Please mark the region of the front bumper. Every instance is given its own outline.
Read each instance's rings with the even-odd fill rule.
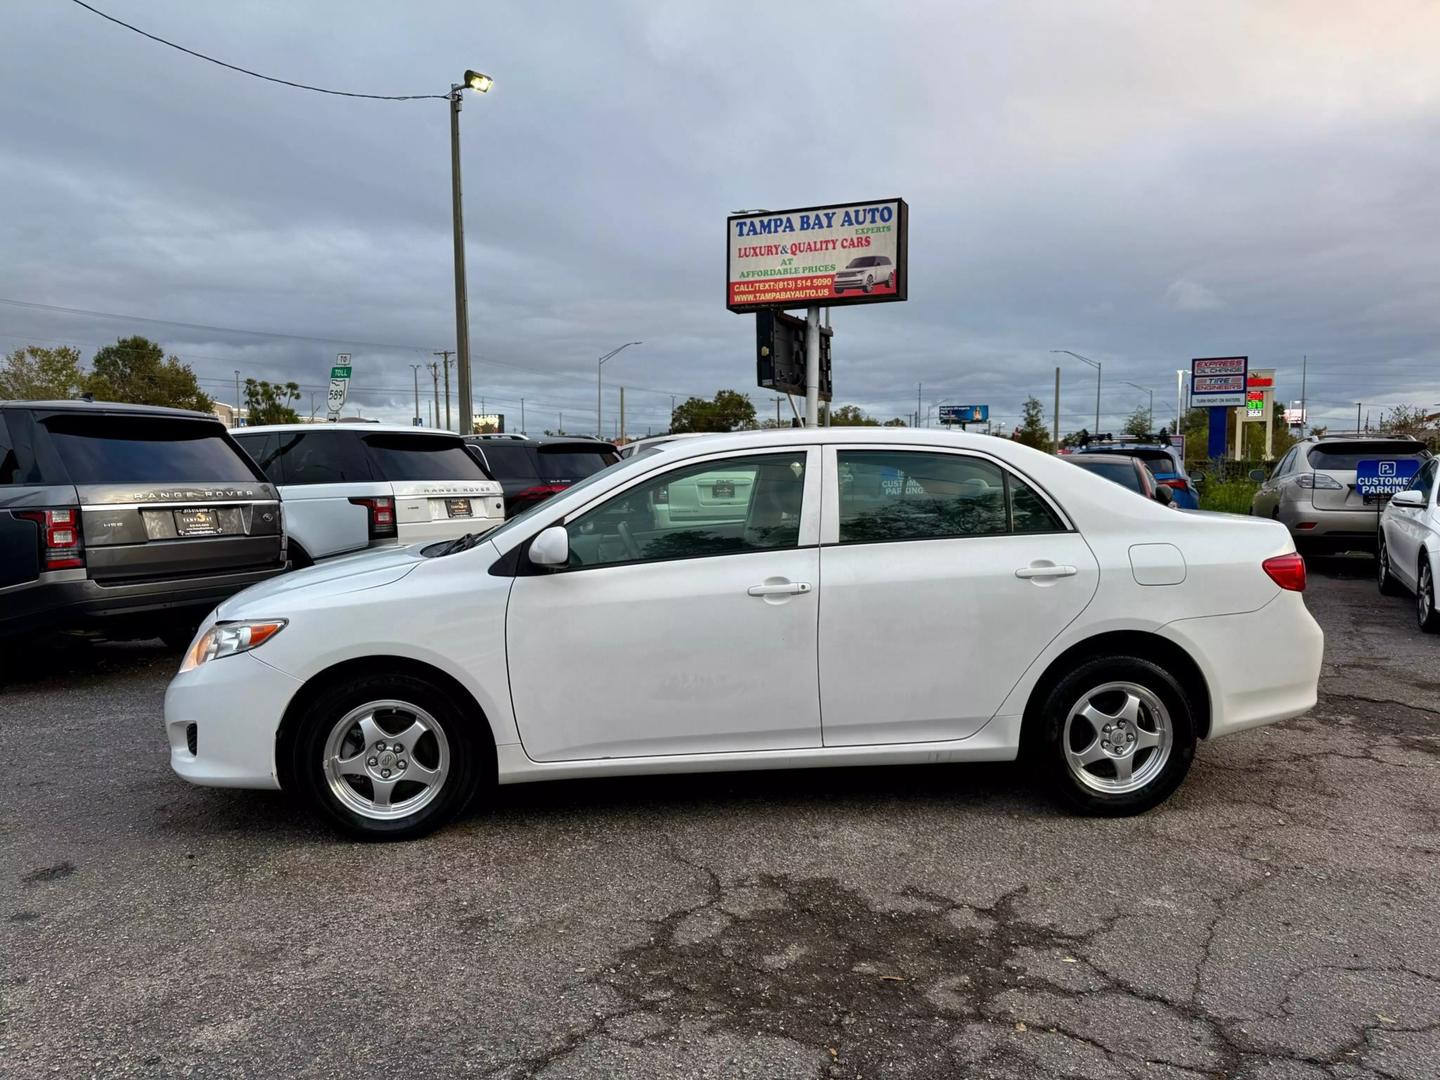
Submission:
[[[1303,715],[1316,705],[1324,642],[1323,632],[1310,614],[1299,593],[1283,591],[1255,612],[1180,620],[1165,626],[1158,632],[1184,649],[1198,664],[1209,688],[1211,711],[1208,739]]]
[[[0,609],[0,638],[48,629],[104,628],[128,621],[160,623],[191,612],[198,618],[237,592],[284,572],[284,565],[261,569],[185,578],[117,584],[101,584],[87,577],[63,580],[47,580],[5,591]]]
[[[165,694],[164,714],[172,769],[185,780],[201,786],[269,789],[279,788],[275,751],[278,728],[286,709],[302,682],[266,664],[249,652],[214,660],[176,676]],[[189,749],[192,734],[195,750]]]

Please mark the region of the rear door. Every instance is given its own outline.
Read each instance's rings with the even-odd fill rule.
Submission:
[[[1036,656],[1086,608],[1098,586],[1099,564],[1082,537],[1069,527],[1055,506],[1022,477],[993,460],[974,454],[908,447],[880,448],[873,445],[827,448],[822,527],[819,662],[824,741],[825,746],[913,743],[967,738],[986,725]]]
[[[121,583],[279,566],[283,550],[279,494],[216,421],[125,413],[55,412],[39,421],[49,450],[58,460],[77,494],[85,565],[93,581]]]
[[[505,520],[502,486],[486,474],[460,437],[426,433],[378,432],[361,436],[374,476],[389,482],[395,495],[396,518],[401,543],[450,537],[491,528]]]

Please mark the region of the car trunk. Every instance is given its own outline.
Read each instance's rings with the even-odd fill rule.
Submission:
[[[218,423],[170,418],[57,414],[44,420],[44,428],[78,495],[84,566],[92,579],[103,584],[176,579],[280,566],[284,560],[284,542],[279,497],[274,487],[254,475],[253,467],[231,443]]]
[[[1325,443],[1311,447],[1306,460],[1313,473],[1328,477],[1340,486],[1331,487],[1311,486],[1311,502],[1314,509],[1326,511],[1376,509],[1388,501],[1388,497],[1381,495],[1364,496],[1359,492],[1357,483],[1358,469],[1360,461],[1389,460],[1416,460],[1424,457],[1424,448],[1418,444],[1388,441],[1361,441],[1340,443]]]

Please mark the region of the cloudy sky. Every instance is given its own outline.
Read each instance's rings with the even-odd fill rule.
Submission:
[[[1154,388],[1157,417],[1173,410],[1177,370],[1193,356],[1249,354],[1252,366],[1278,369],[1280,397],[1299,398],[1301,357],[1308,354],[1312,417],[1354,417],[1354,404],[1440,403],[1440,5],[1417,2],[891,2],[468,2],[95,0],[95,7],[194,49],[286,79],[375,94],[443,94],[468,66],[494,75],[494,90],[468,99],[462,117],[475,402],[515,419],[523,396],[529,429],[594,430],[595,357],[627,340],[644,340],[606,365],[608,428],[624,382],[630,430],[664,429],[672,398],[736,387],[770,411],[774,400],[754,387],[753,318],[724,310],[724,218],[728,211],[903,196],[911,207],[910,302],[835,311],[835,395],[886,418],[943,400],[982,403],[1009,421],[1030,392],[1050,403],[1055,362],[1062,363],[1065,428],[1093,422],[1094,371],[1050,349],[1073,349],[1105,363],[1104,426],[1117,425]],[[29,343],[95,346],[132,332],[154,337],[194,366],[209,393],[229,399],[234,376],[297,380],[319,392],[335,352],[354,354],[352,398],[366,414],[404,421],[413,411],[412,368],[454,342],[447,103],[350,100],[260,82],[162,47],[64,0],[6,0],[0,29],[0,350]]]

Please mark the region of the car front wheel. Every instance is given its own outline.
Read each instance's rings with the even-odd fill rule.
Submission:
[[[320,814],[343,831],[362,839],[409,839],[423,835],[446,823],[466,805],[481,781],[483,742],[475,736],[473,724],[448,692],[420,677],[401,673],[372,675],[324,690],[308,710],[295,742],[292,773],[300,790]]]
[[[1436,608],[1435,582],[1428,555],[1422,551],[1418,576],[1416,594],[1416,606],[1417,624],[1424,633],[1440,633],[1440,612]]]
[[[1376,581],[1379,592],[1383,595],[1389,596],[1398,595],[1402,590],[1394,577],[1390,561],[1388,548],[1382,529],[1377,537]]]
[[[1039,733],[1031,750],[1047,788],[1074,809],[1096,816],[1123,816],[1141,813],[1165,801],[1184,780],[1193,759],[1196,737],[1192,710],[1182,685],[1160,665],[1142,657],[1124,656],[1090,659],[1065,676],[1048,695],[1038,717]]]

